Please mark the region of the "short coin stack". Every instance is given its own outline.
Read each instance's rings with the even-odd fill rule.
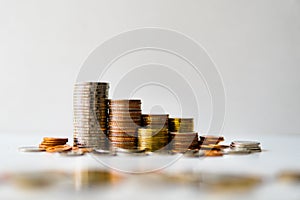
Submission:
[[[146,114],[148,115],[142,115],[142,123],[143,127],[138,129],[138,145],[139,149],[143,150],[144,149],[150,151],[155,151],[163,148],[167,145],[169,141],[168,124],[168,115],[152,115]]]
[[[39,146],[39,148],[45,149],[48,152],[59,152],[68,151],[72,149],[72,147],[66,144],[68,142],[68,138],[59,138],[45,137],[42,142]]]
[[[172,151],[176,153],[183,153],[187,151],[188,150],[193,150],[198,149],[198,133],[196,132],[187,132],[183,133],[179,132],[171,132],[172,142]]]
[[[171,148],[173,152],[179,153],[183,153],[187,151],[188,150],[198,149],[198,133],[194,131],[194,125],[193,118],[169,118],[168,123],[169,121],[169,129],[171,137]]]
[[[233,141],[230,146],[231,150],[238,152],[247,152],[251,153],[256,152],[261,152],[261,150],[260,143],[255,141]]]
[[[137,130],[141,125],[141,100],[109,100],[109,125],[108,123],[109,130],[108,134],[110,143],[113,147],[117,147],[125,149],[137,149]]]
[[[82,147],[86,147],[106,149],[108,141],[106,136],[107,132],[107,118],[108,110],[107,103],[109,84],[102,82],[81,82],[75,84],[74,93],[73,103],[74,109],[74,146]]]

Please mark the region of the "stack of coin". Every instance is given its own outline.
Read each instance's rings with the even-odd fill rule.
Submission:
[[[68,151],[72,149],[72,147],[66,144],[68,142],[68,138],[59,138],[45,137],[42,142],[39,146],[39,148],[41,148],[47,151],[48,152],[59,152]]]
[[[143,115],[142,116],[142,123],[143,127],[138,130],[138,144],[139,149],[143,149],[151,151],[155,151],[160,149],[164,147],[168,144],[169,140],[168,123],[168,115],[153,115],[145,114]]]
[[[239,152],[238,151],[246,152],[248,151],[250,153],[257,152],[261,152],[261,150],[260,143],[255,141],[233,141],[230,146],[231,150]]]
[[[198,144],[198,133],[196,132],[183,132],[185,133],[177,132],[171,132],[172,142],[172,151],[176,153],[183,153],[187,151],[187,150],[191,150],[198,149],[199,145]]]
[[[39,146],[41,148],[54,147],[52,146],[64,145],[68,142],[68,138],[56,138],[48,137],[44,137],[43,140]]]
[[[75,84],[73,104],[74,108],[74,146],[83,147],[97,148],[106,149],[108,142],[106,134],[107,134],[107,120],[108,108],[107,103],[109,84],[102,82],[81,82]]]
[[[193,132],[194,130],[194,123],[193,118],[169,118],[168,123],[169,121],[169,131],[172,132]]]
[[[199,148],[200,150],[215,151],[222,151],[223,149],[228,147],[229,146],[218,144],[223,141],[224,141],[224,137],[220,136],[205,135],[201,135],[203,136],[200,136],[199,144]]]
[[[178,153],[183,153],[190,149],[197,149],[198,147],[198,133],[194,131],[194,122],[193,118],[169,118],[168,122],[169,124],[171,148],[172,151]]]
[[[125,149],[136,149],[137,145],[137,130],[141,125],[141,100],[109,100],[109,122],[108,126],[109,130],[108,134],[110,143],[113,147],[117,147]]]

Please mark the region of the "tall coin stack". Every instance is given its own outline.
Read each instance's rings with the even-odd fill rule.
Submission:
[[[170,115],[142,115],[142,122],[143,128],[139,128],[138,131],[138,146],[140,150],[145,149],[149,151],[155,151],[167,146],[168,142],[169,142],[168,123],[168,116]]]
[[[108,141],[106,136],[107,132],[107,117],[108,111],[107,100],[108,96],[109,84],[102,82],[81,82],[75,84],[73,101],[74,111],[74,146],[82,147],[86,147],[106,149]]]
[[[137,130],[141,125],[141,100],[109,100],[109,125],[108,123],[109,130],[108,134],[110,143],[113,147],[117,147],[125,149],[137,149]]]
[[[198,133],[194,131],[194,123],[193,118],[170,118],[169,121],[169,129],[171,137],[172,143],[172,151],[178,153],[183,153],[189,149],[197,149],[199,148],[198,139]]]

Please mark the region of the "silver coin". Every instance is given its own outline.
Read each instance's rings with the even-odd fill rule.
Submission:
[[[85,153],[79,150],[80,151],[75,151],[61,152],[60,154],[61,156],[72,157],[81,156],[85,154]]]
[[[103,137],[104,138],[100,138],[100,137],[96,139],[94,139],[87,137],[77,137],[73,139],[76,139],[76,141],[81,142],[96,143],[103,143],[107,142],[107,139]]]
[[[108,114],[107,110],[103,109],[99,110],[93,110],[86,109],[82,110],[73,110],[73,114],[76,115],[81,116],[81,115],[83,116],[88,115],[86,116],[93,115],[106,115]]]
[[[33,146],[30,146],[26,147],[19,147],[18,150],[22,152],[40,152],[45,151],[45,149]]]
[[[73,100],[76,99],[81,100],[79,99],[85,100],[89,100],[102,101],[107,103],[108,93],[102,92],[83,91],[82,92],[76,91],[74,91],[73,94]]]
[[[244,147],[231,147],[233,146],[229,147],[232,149],[243,150],[259,150],[262,148],[258,147],[250,147],[252,148]]]
[[[79,95],[74,95],[73,98],[73,102],[79,101],[80,102],[89,102],[102,103],[108,105],[106,102],[106,96],[104,95],[99,96],[97,95],[85,95],[81,94]]]
[[[242,149],[236,149],[238,150],[234,149],[225,149],[224,152],[224,154],[249,154],[252,152],[250,150]]]
[[[80,99],[73,99],[73,103],[74,107],[76,105],[94,106],[94,105],[97,106],[103,106],[107,107],[107,104],[103,103],[101,100],[97,100],[99,101],[88,99],[90,100]]]
[[[116,152],[117,151],[113,151],[101,149],[95,149],[91,152],[95,154],[106,155],[115,155],[113,156],[117,155]]]
[[[74,87],[74,89],[97,89],[108,90],[110,87],[107,85],[82,85],[76,84]]]
[[[96,137],[104,136],[106,135],[106,131],[96,131],[98,132],[94,131],[80,131],[76,130],[72,133],[75,135],[76,134],[77,136],[81,136]]]
[[[243,145],[232,145],[231,143],[230,147],[235,148],[255,148],[253,149],[257,148],[261,148],[260,147],[259,145],[248,145],[250,146],[246,145],[247,146]]]
[[[76,88],[73,90],[73,94],[75,93],[80,94],[84,93],[91,94],[102,94],[100,95],[105,94],[107,97],[109,93],[107,89],[91,88]]]
[[[74,88],[99,88],[108,89],[110,88],[109,85],[101,84],[75,84]]]
[[[101,144],[97,143],[97,144],[83,143],[77,143],[77,146],[83,147],[96,148],[105,148],[106,146],[106,144]]]
[[[73,107],[84,106],[94,106],[96,107],[105,106],[103,107],[107,108],[107,104],[104,103],[99,100],[99,101],[90,100],[76,99],[77,100],[73,99]]]
[[[85,93],[89,95],[91,94],[94,95],[92,94],[99,95],[104,95],[108,97],[109,92],[108,91],[108,90],[91,89],[84,89],[80,88],[82,89],[75,89],[73,90],[73,94],[85,94]]]
[[[97,132],[92,133],[86,132],[73,132],[73,136],[76,137],[85,138],[83,137],[88,138],[95,138],[95,139],[99,138],[103,138],[107,137],[105,133],[104,132],[100,133],[101,132],[95,133]]]
[[[253,146],[254,145],[255,146],[260,145],[260,142],[252,141],[234,141],[231,143],[235,145],[248,146]]]
[[[98,95],[104,95],[108,96],[109,93],[108,90],[91,89],[84,89],[80,88],[82,89],[75,89],[73,90],[73,94],[78,94],[80,95],[82,94],[95,95],[93,94]]]
[[[118,152],[125,153],[144,153],[147,151],[145,149],[139,150],[141,149],[130,149],[116,148],[117,153]]]

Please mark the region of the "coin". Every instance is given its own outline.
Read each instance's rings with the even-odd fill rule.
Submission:
[[[249,146],[256,146],[260,145],[260,143],[255,141],[233,141],[232,144],[234,145]]]
[[[52,152],[50,153],[57,152],[61,152],[68,151],[72,149],[72,147],[68,145],[56,145],[58,146],[48,147],[46,148],[46,152]]]
[[[107,129],[107,117],[108,111],[107,109],[108,103],[107,99],[108,95],[109,84],[104,82],[84,82],[75,84],[74,89],[73,98],[74,120],[73,118],[74,130],[73,134],[74,140],[74,145],[77,146],[78,145],[83,147],[88,145],[93,147],[97,146],[101,147],[105,142],[105,137]]]
[[[230,146],[231,150],[239,152],[239,151],[242,152],[244,151],[245,152],[249,151],[251,153],[257,152],[261,152],[261,150],[260,143],[255,141],[233,141]]]
[[[169,118],[168,122],[169,126],[169,130],[172,132],[192,132],[194,128],[194,125],[193,118]]]
[[[97,149],[93,149],[95,150],[91,153],[98,155],[106,155],[115,156],[118,154],[114,151],[109,150]]]
[[[71,157],[83,156],[85,153],[79,150],[78,151],[74,151],[60,152],[61,157],[62,156]]]
[[[171,141],[172,141],[171,145],[171,149],[173,152],[182,153],[189,149],[197,149],[199,148],[198,139],[198,133],[196,132],[188,132],[184,133],[178,132],[171,132]]]
[[[129,103],[136,104],[141,104],[141,100],[139,99],[127,99],[113,100],[111,100],[111,99],[107,101],[111,104],[118,104],[116,105],[125,104],[131,104]]]
[[[32,146],[28,146],[30,147],[21,147],[17,148],[20,150],[18,151],[25,152],[41,152],[46,150],[43,148]]]
[[[68,140],[68,138],[58,138],[48,137],[44,137],[43,140],[48,141],[63,141],[67,142]]]

